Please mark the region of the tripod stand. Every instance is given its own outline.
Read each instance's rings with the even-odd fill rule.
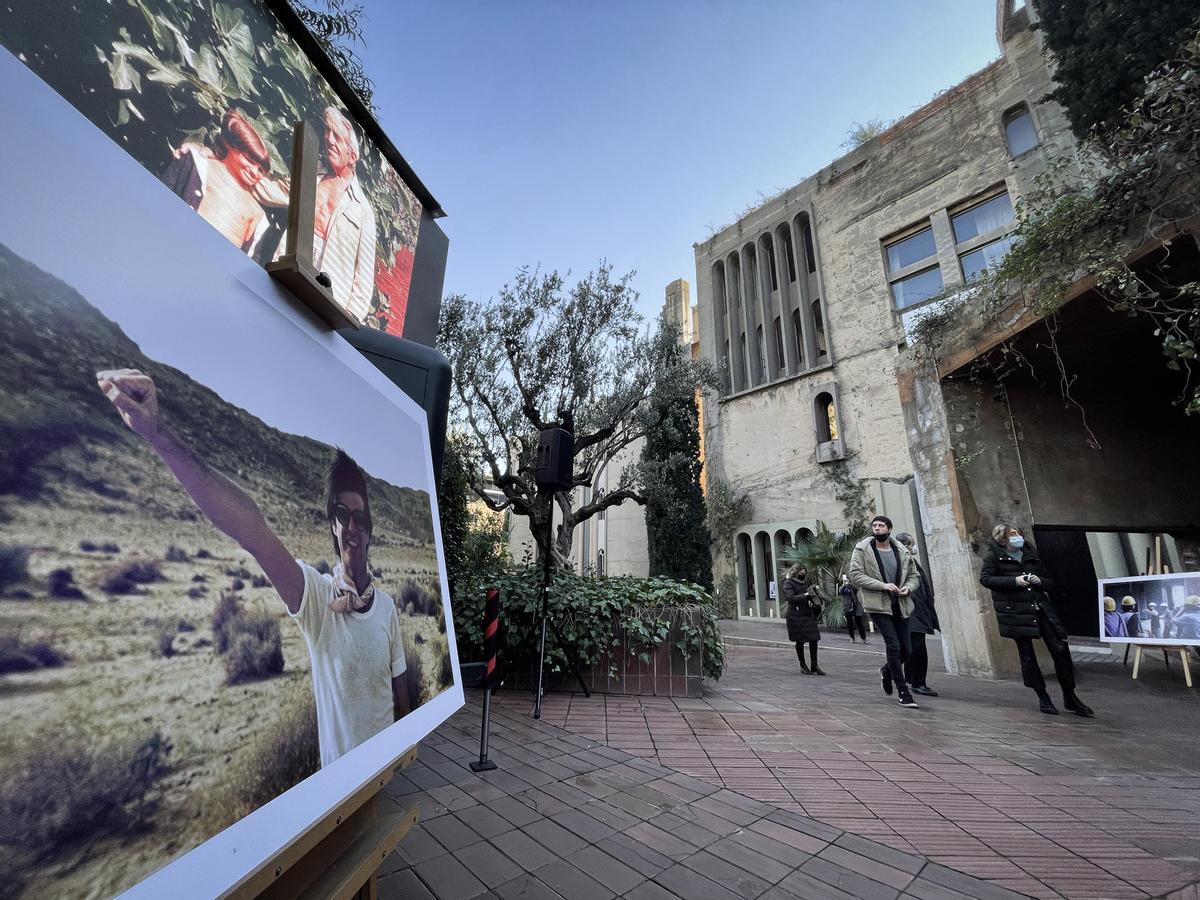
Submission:
[[[540,620],[534,627],[540,630],[538,659],[538,675],[533,713],[534,719],[540,719],[545,663],[546,628],[549,623],[558,641],[558,646],[567,658],[585,696],[590,697],[590,693],[583,679],[577,659],[564,640],[557,624],[549,615],[549,599],[552,580],[552,569],[551,548],[553,541],[553,522],[554,498],[553,491],[547,491],[548,507],[546,529],[546,540],[543,561],[543,581]]]

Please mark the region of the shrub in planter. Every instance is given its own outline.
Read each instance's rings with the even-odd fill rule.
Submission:
[[[704,676],[718,680],[724,668],[724,651],[713,598],[699,586],[665,578],[591,577],[564,572],[556,573],[550,595],[550,613],[581,666],[594,666],[609,649],[617,645],[621,632],[644,659],[667,640],[673,620],[680,619],[682,635],[675,648],[688,655],[703,647]],[[533,655],[536,636],[533,628],[541,606],[542,576],[540,569],[528,568],[498,575],[474,575],[460,581],[453,608],[460,659],[469,660],[482,656],[484,599],[487,587],[498,587],[501,592],[501,652],[509,665]],[[556,642],[548,643],[547,658],[553,669],[568,670],[567,658]]]

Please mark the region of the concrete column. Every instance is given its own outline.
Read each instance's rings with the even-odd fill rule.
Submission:
[[[766,562],[763,556],[757,531],[751,537],[751,552],[753,560],[754,580],[756,591],[756,600],[754,608],[754,614],[761,617],[765,615],[765,608],[768,601],[767,594],[767,587]]]
[[[807,368],[802,351],[798,355],[795,341],[790,337],[791,325],[791,294],[786,269],[786,260],[783,255],[784,251],[775,230],[770,228],[766,235],[772,246],[776,263],[775,272],[779,287],[778,305],[785,336],[784,344],[788,363],[788,373],[797,374]]]
[[[726,255],[722,262],[724,285],[730,330],[730,346],[731,380],[732,388],[735,393],[748,387],[740,347],[740,338],[739,323],[742,317],[738,311],[739,304],[731,288],[734,282],[730,270],[730,255]]]
[[[1012,677],[1019,670],[1014,642],[1000,638],[989,591],[983,589],[978,580],[981,559],[970,543],[940,384],[935,372],[926,372],[910,367],[898,370],[897,377],[928,556],[937,562],[931,573],[938,601],[938,611],[942,626],[947,669],[950,673],[989,678]]]
[[[799,299],[799,307],[804,336],[805,369],[813,368],[820,363],[816,335],[816,322],[812,312],[811,297],[808,288],[808,274],[806,269],[800,272],[800,254],[796,251],[798,235],[791,222],[784,223],[791,237],[793,250],[797,257],[797,278],[796,283]]]
[[[752,371],[751,383],[760,385],[765,380],[760,373],[765,366],[760,365],[758,359],[757,334],[758,320],[762,315],[753,282],[753,274],[750,270],[744,248],[739,252],[740,289],[748,323],[747,332],[748,354]]]
[[[741,257],[738,251],[734,250],[727,256],[726,267],[728,273],[731,269],[733,259],[737,258],[739,278],[736,283],[738,300],[739,320],[741,331],[745,336],[746,352],[742,354],[740,335],[738,342],[738,352],[742,360],[744,378],[743,383],[743,390],[757,384],[752,364],[753,354],[751,345],[754,339],[752,323],[748,314],[748,305],[742,293],[741,268]],[[734,281],[731,273],[728,280]]]
[[[945,288],[954,290],[966,287],[955,250],[956,244],[950,219],[946,210],[942,209],[932,214],[930,220],[937,250],[937,256]]]

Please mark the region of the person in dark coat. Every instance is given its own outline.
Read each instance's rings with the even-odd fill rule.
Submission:
[[[857,627],[860,636],[864,644],[868,642],[866,634],[865,619],[865,610],[857,588],[849,583],[848,576],[842,575],[842,584],[839,590],[843,605],[843,613],[851,641],[855,643],[855,628]]]
[[[818,620],[822,607],[820,600],[812,595],[805,567],[797,565],[791,568],[781,587],[781,599],[788,604],[786,619],[789,640],[795,643],[802,673],[823,676],[827,674],[818,666],[817,653],[820,636]],[[804,646],[807,642],[812,666],[805,662]]]
[[[1035,655],[1033,639],[1043,639],[1052,658],[1066,708],[1080,716],[1091,717],[1095,713],[1076,696],[1074,671],[1066,633],[1047,595],[1053,585],[1033,544],[1026,542],[1020,529],[1007,523],[995,527],[981,570],[980,583],[991,591],[1001,636],[1013,639],[1017,644],[1024,684],[1037,692],[1040,711],[1057,716],[1058,711],[1046,690],[1046,684]]]
[[[925,636],[941,630],[936,610],[933,585],[919,563],[915,539],[911,534],[904,532],[897,535],[897,540],[907,548],[919,574],[919,585],[913,592],[913,613],[909,620],[910,654],[905,666],[905,673],[912,692],[935,698],[939,694],[927,685],[928,664],[929,660]]]

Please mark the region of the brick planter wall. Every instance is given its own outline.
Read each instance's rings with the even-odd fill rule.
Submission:
[[[622,632],[619,646],[615,646],[592,667],[585,667],[582,673],[585,684],[593,693],[698,698],[702,697],[703,661],[703,648],[687,656],[674,646],[683,639],[682,626],[685,617],[680,615],[670,627],[667,638],[646,661],[640,659],[635,650],[629,648]],[[554,691],[579,691],[579,685],[572,672],[560,673],[547,670],[545,688]],[[703,615],[697,610],[688,614],[693,625],[699,628]],[[536,683],[536,660],[530,666],[530,683]],[[552,629],[547,630],[548,649],[555,640]],[[514,680],[526,687],[525,676],[519,676]],[[609,675],[610,665],[615,674]]]

